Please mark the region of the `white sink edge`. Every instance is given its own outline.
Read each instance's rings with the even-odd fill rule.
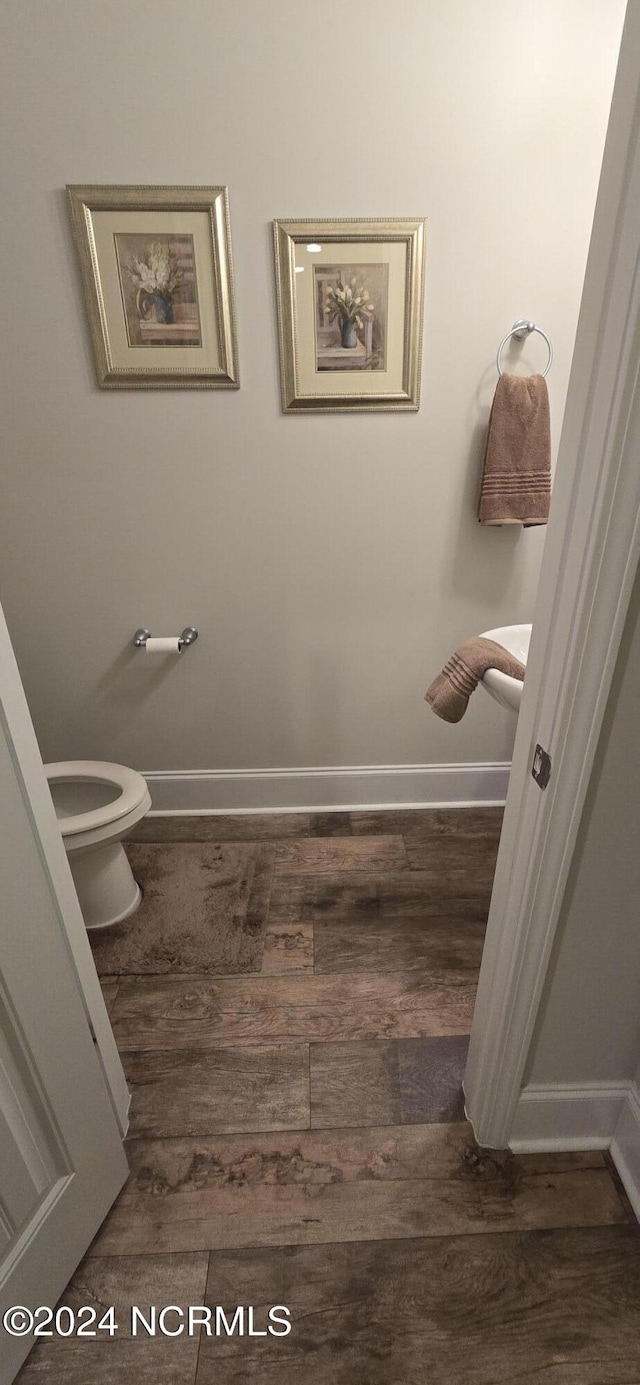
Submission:
[[[521,703],[523,684],[521,680],[513,678],[496,669],[489,668],[481,681],[485,689],[500,705],[517,714]],[[496,628],[482,632],[482,637],[492,640],[505,648],[526,666],[532,627],[530,623]]]

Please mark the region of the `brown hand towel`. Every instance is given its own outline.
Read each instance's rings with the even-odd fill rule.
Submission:
[[[475,637],[462,644],[452,656],[426,692],[425,699],[438,716],[450,723],[457,723],[465,713],[470,695],[489,668],[495,668],[512,677],[524,680],[525,666],[498,643],[483,637]]]
[[[522,376],[503,374],[497,384],[489,422],[478,518],[482,525],[522,524],[526,526],[546,524],[548,520],[550,493],[550,427],[548,394],[545,380],[542,375]]]

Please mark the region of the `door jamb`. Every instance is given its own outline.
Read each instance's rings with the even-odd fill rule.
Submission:
[[[520,1093],[577,834],[640,553],[640,6],[630,5],[626,17],[590,247],[536,609],[465,1078],[466,1109],[480,1145],[507,1146]],[[544,792],[530,776],[536,742],[552,754],[552,777]]]

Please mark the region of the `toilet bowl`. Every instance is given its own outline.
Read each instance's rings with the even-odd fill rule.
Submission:
[[[149,810],[152,801],[145,780],[139,773],[122,765],[96,761],[68,761],[46,765],[45,770],[85,923],[88,929],[113,925],[129,917],[139,906],[142,896],[122,846],[122,838]]]

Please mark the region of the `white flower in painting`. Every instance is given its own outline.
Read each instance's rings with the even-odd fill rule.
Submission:
[[[151,294],[157,294],[170,298],[173,292],[182,281],[183,275],[177,256],[171,251],[169,241],[151,243],[144,258],[132,256],[130,262],[124,267],[139,288]]]
[[[345,284],[340,281],[333,287],[327,287],[327,310],[330,320],[334,321],[337,317],[355,321],[357,326],[362,329],[364,325],[364,318],[370,315],[374,309],[374,304],[370,302],[368,291],[363,285],[356,289],[357,279],[354,275],[349,283]]]

